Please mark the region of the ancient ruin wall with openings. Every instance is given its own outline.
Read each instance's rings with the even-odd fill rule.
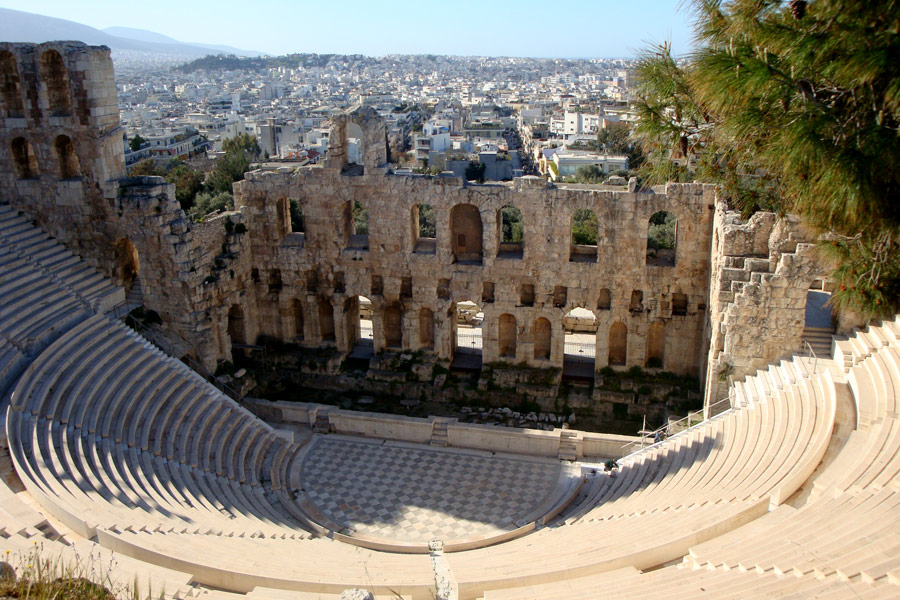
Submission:
[[[592,311],[597,323],[595,368],[645,366],[651,358],[666,370],[707,378],[707,399],[716,397],[722,369],[737,377],[798,347],[806,289],[822,275],[812,259],[807,236],[795,221],[761,213],[746,223],[727,211],[710,184],[671,184],[657,191],[598,191],[579,186],[553,186],[530,176],[509,183],[476,185],[457,178],[395,175],[388,168],[384,122],[372,110],[358,107],[334,119],[327,158],[322,165],[273,172],[253,171],[235,186],[235,211],[192,224],[174,199],[174,188],[159,178],[126,178],[110,50],[69,41],[45,44],[0,44],[0,194],[85,258],[128,287],[140,279],[145,306],[161,315],[165,326],[185,339],[193,355],[209,368],[232,357],[232,344],[251,344],[264,335],[313,348],[330,347],[338,358],[350,351],[359,338],[358,297],[372,299],[374,350],[419,350],[450,360],[455,348],[456,302],[473,300],[484,312],[482,360],[560,367],[563,362],[563,316],[576,306]],[[676,217],[676,250],[667,260],[647,259],[647,235],[651,217],[663,210]],[[597,245],[573,245],[573,215],[585,208],[597,218]],[[500,215],[505,206],[519,209],[525,227],[521,243],[503,242]],[[421,236],[418,213],[428,207],[434,214],[434,238]],[[362,164],[349,164],[348,138],[358,139]],[[367,216],[365,229],[358,229],[353,215],[362,209]],[[303,216],[292,225],[291,201]]]

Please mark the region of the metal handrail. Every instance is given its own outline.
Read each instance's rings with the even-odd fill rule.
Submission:
[[[807,340],[803,340],[813,360],[813,367],[811,375],[807,368],[808,375],[807,379],[811,379],[813,375],[817,372],[817,356],[815,352],[812,347]]]
[[[662,433],[666,429],[665,437],[668,438],[668,429],[690,419],[694,416],[704,411],[694,411],[693,413],[689,412],[688,415],[674,422],[666,424],[656,429],[641,435],[639,441],[631,441],[621,446],[621,448],[626,448],[641,443],[641,449],[644,449],[644,440],[648,438],[655,439],[656,435]],[[731,403],[731,395],[707,406],[704,410],[717,406],[725,402]],[[704,418],[699,421],[697,425],[701,424],[708,419]],[[651,447],[658,442],[653,442],[647,448]],[[694,426],[690,426],[682,431],[686,431]]]

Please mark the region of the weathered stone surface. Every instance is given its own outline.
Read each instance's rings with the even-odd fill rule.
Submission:
[[[334,119],[328,156],[321,166],[251,172],[235,186],[235,211],[191,224],[174,198],[174,188],[159,178],[124,178],[123,149],[109,49],[61,41],[47,44],[0,44],[17,69],[0,103],[0,194],[108,275],[127,285],[139,276],[146,306],[160,315],[166,327],[187,339],[192,354],[211,369],[218,360],[231,359],[233,343],[254,344],[264,336],[322,349],[323,370],[334,372],[359,338],[359,297],[370,298],[374,350],[423,351],[435,359],[451,359],[455,350],[456,302],[473,300],[484,313],[482,362],[524,363],[533,367],[563,367],[565,315],[577,307],[593,313],[597,329],[594,368],[645,366],[650,357],[661,358],[666,371],[706,375],[708,394],[719,395],[718,372],[745,373],[797,346],[802,330],[806,288],[823,274],[812,258],[809,235],[796,220],[760,212],[748,222],[725,210],[711,185],[674,183],[654,191],[599,191],[575,185],[555,186],[530,176],[505,184],[472,185],[454,177],[401,176],[389,173],[384,123],[371,108],[355,107]],[[660,210],[678,217],[674,266],[655,266],[646,259],[649,218]],[[597,247],[572,245],[572,219],[577,209],[590,209],[598,217]],[[501,243],[501,208],[517,207],[525,220],[523,244]],[[418,205],[434,208],[435,238],[419,238]],[[368,232],[355,235],[351,210],[357,201],[368,213]],[[290,202],[303,212],[303,231],[291,231]],[[350,138],[357,140],[359,165],[351,164]]]

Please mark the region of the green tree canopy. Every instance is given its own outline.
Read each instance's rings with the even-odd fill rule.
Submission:
[[[234,205],[233,200],[233,196],[227,192],[212,194],[206,192],[202,192],[196,196],[194,204],[189,211],[189,215],[194,222],[202,221],[205,216],[217,211],[221,211],[232,210]]]
[[[523,240],[524,226],[524,220],[521,211],[517,208],[513,206],[504,206],[501,208],[502,230],[502,237],[501,241],[507,243],[521,243]]]
[[[141,146],[147,141],[138,134],[137,134],[129,141],[129,145],[132,152],[138,151],[141,147]]]
[[[575,210],[573,217],[572,234],[572,243],[578,245],[596,245],[598,237],[598,221],[594,212],[585,208]]]
[[[252,160],[258,159],[261,154],[261,149],[255,137],[247,133],[241,133],[236,136],[227,139],[223,141],[223,150],[227,153],[232,153],[243,152]]]
[[[645,53],[638,74],[638,132],[656,170],[719,182],[734,205],[747,213],[759,207],[798,213],[807,223],[832,238],[822,247],[834,267],[834,304],[872,318],[900,310],[900,198],[900,135],[900,69],[896,69],[900,55],[900,4],[854,0],[729,0],[693,0],[699,43],[688,64],[679,64],[664,46]],[[696,157],[694,162],[672,162],[685,155]]]
[[[604,174],[602,170],[595,165],[585,165],[577,168],[575,176],[575,183],[595,184],[603,182]]]

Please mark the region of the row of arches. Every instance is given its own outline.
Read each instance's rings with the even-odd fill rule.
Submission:
[[[13,139],[10,143],[10,152],[14,165],[14,171],[18,179],[32,179],[41,176],[41,171],[36,154],[32,145],[26,138],[20,136]],[[67,135],[59,135],[53,141],[53,157],[55,161],[56,173],[60,179],[69,179],[81,177],[81,169],[73,141]]]
[[[68,71],[62,56],[57,50],[48,49],[42,52],[38,60],[38,66],[41,80],[44,84],[49,112],[53,116],[67,116],[71,114],[71,102]],[[7,50],[0,50],[0,99],[5,116],[15,118],[24,116],[25,105],[20,73],[15,55]]]
[[[512,313],[503,313],[496,318],[496,354],[500,359],[509,361],[522,360],[550,361],[553,353],[554,336],[566,336],[570,333],[563,321],[555,327],[549,318],[543,316],[535,318],[528,333]],[[377,335],[386,349],[400,350],[412,348],[435,352],[438,326],[434,313],[430,308],[421,307],[412,315],[408,315],[400,303],[391,303],[380,310]],[[306,306],[298,299],[291,301],[288,328],[284,336],[291,341],[301,342],[307,339],[306,318],[311,315],[318,322],[310,329],[317,332],[315,343],[338,343],[335,305],[327,298],[319,297],[313,306]],[[372,326],[371,304],[365,297],[353,296],[344,301],[339,312],[343,319],[342,338],[339,347],[349,353],[362,342],[371,344]],[[630,333],[624,321],[616,321],[608,327],[606,365],[625,366],[628,362],[628,350]],[[662,369],[665,365],[666,329],[664,323],[657,321],[647,327],[643,365]],[[450,358],[461,352],[476,356],[480,363],[483,343],[480,324],[476,344],[471,335],[464,335],[460,324],[464,320],[455,318],[451,321],[444,321],[452,326]],[[248,343],[243,310],[239,303],[229,309],[227,330],[232,345],[240,346]],[[526,336],[531,345],[529,356],[522,356],[519,346],[522,335]],[[409,316],[416,329],[404,335],[404,321]],[[569,359],[567,348],[558,359],[565,361]],[[595,364],[594,353],[590,352],[590,363]],[[596,327],[590,337],[596,343]]]
[[[484,256],[484,234],[481,213],[474,204],[459,204],[451,207],[449,223],[449,238],[451,253],[458,264],[481,264]],[[667,211],[659,211],[648,218],[647,249],[647,264],[655,266],[675,266],[677,236],[677,218]],[[521,209],[511,205],[504,205],[497,212],[497,258],[522,259],[527,239],[527,228]],[[595,213],[588,208],[574,210],[571,221],[571,239],[570,262],[596,262],[599,237],[599,221]],[[436,252],[437,225],[434,208],[427,203],[418,203],[412,207],[409,221],[414,253],[432,254]],[[369,213],[365,203],[356,200],[346,206],[344,211],[345,235],[348,248],[364,250],[369,248],[368,239],[370,230]]]

